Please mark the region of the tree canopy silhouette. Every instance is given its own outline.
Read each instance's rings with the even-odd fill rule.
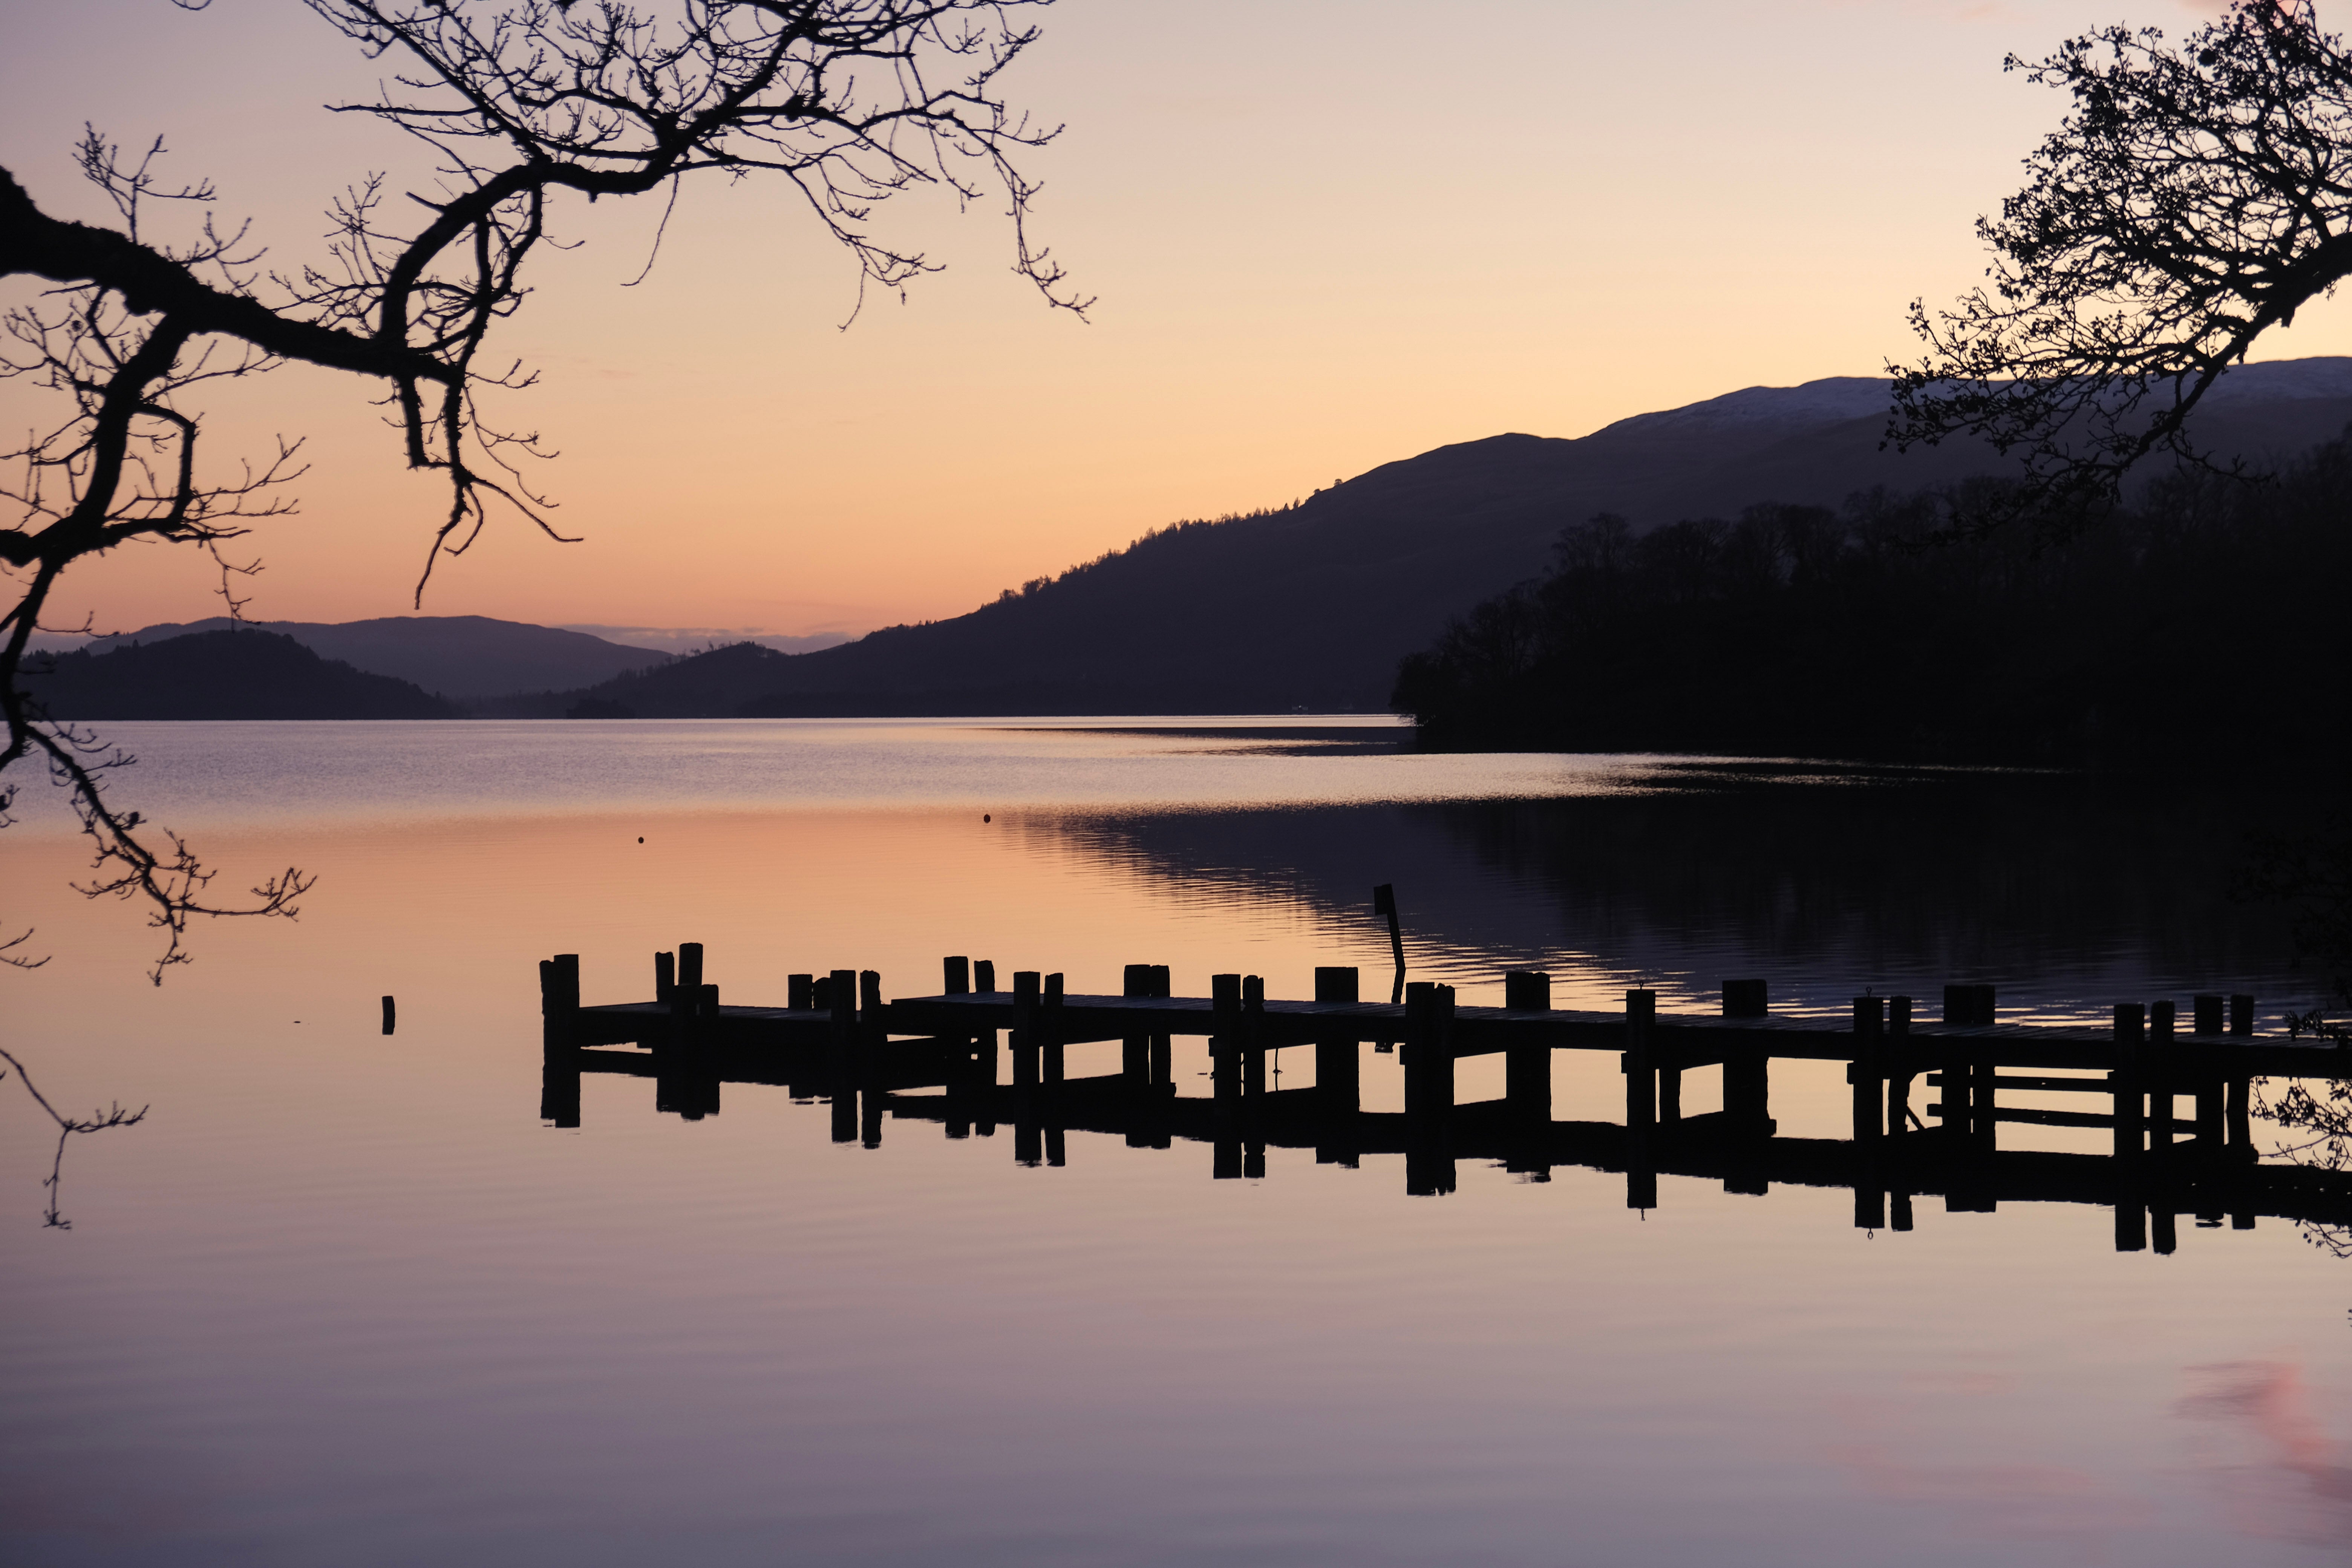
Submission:
[[[2010,57],[2005,67],[2072,95],[2065,120],[2028,159],[2029,184],[1977,229],[1994,255],[1989,282],[1937,313],[1915,300],[1911,321],[1929,350],[1916,364],[1888,366],[1896,378],[1888,438],[1900,447],[1971,434],[2023,457],[2023,484],[1966,527],[2030,517],[2042,532],[2064,532],[2116,500],[2128,473],[2153,455],[2236,470],[2197,448],[2190,416],[2261,335],[2333,289],[2352,268],[2352,56],[2300,0],[2238,0],[2221,18],[2170,46],[2158,30],[2111,26],[2074,38],[2038,63]]]
[[[30,638],[62,573],[77,563],[134,540],[160,541],[212,552],[234,611],[236,577],[253,567],[221,552],[255,519],[289,510],[279,488],[302,472],[299,442],[285,443],[226,482],[199,462],[200,396],[213,384],[296,361],[352,373],[384,390],[406,465],[446,478],[446,505],[434,520],[417,597],[441,556],[464,552],[499,506],[560,539],[522,465],[543,453],[537,434],[507,427],[488,413],[494,394],[531,384],[530,370],[490,355],[496,331],[525,304],[527,271],[561,199],[674,195],[690,177],[779,181],[856,264],[860,288],[902,289],[935,264],[878,237],[877,207],[919,186],[1006,204],[1016,269],[1055,308],[1087,308],[1027,226],[1037,186],[1017,162],[1059,132],[1008,105],[997,79],[1040,36],[1024,15],[1052,0],[675,0],[643,10],[610,0],[305,0],[316,16],[390,70],[373,100],[331,105],[331,112],[372,116],[432,149],[437,184],[393,202],[384,174],[363,174],[334,205],[326,262],[274,270],[247,230],[201,220],[177,243],[157,236],[158,206],[213,202],[210,184],[166,182],[160,137],[134,157],[89,127],[75,149],[79,171],[113,202],[119,227],[64,221],[42,211],[10,171],[0,169],[0,274],[51,285],[5,315],[11,339],[0,372],[56,395],[60,416],[12,455],[21,477],[0,486],[21,513],[0,530],[0,562],[17,592],[0,635],[0,823],[14,797],[8,772],[38,758],[69,791],[96,855],[88,891],[145,899],[167,942],[153,976],[180,961],[193,914],[290,915],[309,879],[291,868],[236,904],[207,900],[209,870],[176,836],[154,839],[105,798],[106,774],[129,760],[84,729],[48,721],[17,679]]]

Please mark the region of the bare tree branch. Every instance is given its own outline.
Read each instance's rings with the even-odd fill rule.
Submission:
[[[2352,60],[2339,38],[2321,32],[2307,4],[2241,0],[2174,48],[2158,30],[2112,26],[2075,38],[2039,63],[2010,58],[2006,68],[2067,92],[2074,103],[2061,125],[2027,161],[2029,184],[1977,228],[1994,257],[1983,287],[1940,312],[1914,301],[1910,321],[1929,350],[1916,364],[1890,364],[1896,400],[1886,439],[1899,448],[1969,435],[2021,457],[2024,480],[2002,507],[1969,521],[1979,529],[2031,514],[2047,532],[2063,533],[2115,503],[2127,475],[2156,456],[2237,473],[2195,445],[2190,416],[2257,339],[2352,274]]]
[[[251,521],[292,510],[276,490],[300,476],[299,442],[280,440],[275,458],[225,480],[201,464],[196,389],[298,360],[382,382],[408,467],[441,473],[448,486],[415,590],[418,605],[442,556],[464,553],[502,504],[555,540],[551,501],[526,479],[527,459],[551,457],[536,433],[507,428],[485,416],[488,397],[533,384],[530,371],[484,358],[490,337],[528,299],[524,275],[558,200],[677,193],[688,178],[778,179],[855,262],[860,286],[901,289],[936,264],[882,237],[874,219],[884,202],[920,187],[1006,205],[1016,271],[1053,307],[1083,315],[1087,306],[1027,226],[1039,188],[1016,162],[1059,133],[1010,108],[995,84],[1040,34],[1013,19],[1052,0],[671,0],[646,11],[612,0],[305,0],[310,11],[388,70],[374,100],[327,107],[375,119],[432,150],[436,181],[394,207],[383,174],[362,176],[333,205],[325,261],[267,273],[245,227],[222,235],[207,216],[176,247],[154,237],[154,204],[205,212],[215,198],[209,183],[166,184],[160,137],[134,159],[89,126],[74,149],[77,168],[105,194],[121,222],[117,230],[49,217],[8,171],[0,170],[0,271],[58,285],[6,317],[0,379],[24,378],[61,399],[62,417],[1,458],[24,475],[0,489],[20,515],[0,528],[0,565],[18,593],[0,620],[1,774],[38,756],[71,794],[97,858],[87,892],[145,899],[168,941],[154,974],[185,960],[185,926],[192,915],[290,915],[310,879],[290,868],[233,906],[205,902],[210,872],[174,834],[157,848],[103,801],[100,780],[124,761],[84,731],[50,721],[21,689],[29,637],[68,566],[135,540],[190,545],[212,552],[233,618],[241,611],[233,579],[258,569],[220,553]],[[14,789],[0,783],[0,825]]]

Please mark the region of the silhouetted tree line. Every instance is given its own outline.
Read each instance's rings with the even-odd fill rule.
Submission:
[[[1853,757],[1905,762],[2300,770],[2343,759],[2352,722],[2342,637],[2342,587],[2352,562],[2352,447],[2339,440],[2262,484],[2188,469],[2149,486],[2137,504],[2067,531],[2017,530],[1953,540],[1948,521],[1983,508],[1978,493],[1855,496],[1842,509],[1758,504],[1732,521],[1693,519],[1642,534],[1607,514],[1561,531],[1549,574],[1480,604],[1402,665],[1391,699],[1433,749],[1637,751]]]

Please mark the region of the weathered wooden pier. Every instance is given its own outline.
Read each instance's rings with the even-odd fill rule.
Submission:
[[[2066,1201],[2113,1207],[2117,1249],[2174,1251],[2179,1215],[2250,1229],[2260,1216],[2352,1226],[2352,1173],[2259,1163],[2250,1127],[2254,1079],[2352,1079],[2352,1054],[2326,1043],[2255,1035],[2252,996],[2197,996],[2185,1021],[2170,1003],[2117,1005],[2112,1031],[1999,1024],[1991,986],[1947,986],[1939,1021],[1915,1017],[1912,998],[1861,996],[1843,1022],[1773,1016],[1763,980],[1727,982],[1719,1016],[1661,1016],[1654,991],[1629,990],[1622,1014],[1552,1009],[1546,974],[1508,974],[1503,1007],[1460,1006],[1445,984],[1409,984],[1402,1005],[1360,1001],[1356,969],[1318,968],[1313,1001],[1268,999],[1257,976],[1215,975],[1208,997],[1173,996],[1166,966],[1128,965],[1121,995],[1066,994],[1062,975],[1021,972],[1001,991],[990,963],[947,958],[940,994],[886,1001],[875,971],[791,975],[784,1006],[722,1005],[692,943],[656,956],[653,1001],[583,1005],[575,954],[541,962],[544,1121],[578,1127],[583,1073],[654,1078],[657,1110],[696,1119],[717,1112],[723,1082],[778,1085],[830,1101],[835,1140],[878,1146],[885,1118],[939,1121],[951,1139],[1011,1127],[1021,1163],[1063,1166],[1069,1130],[1123,1135],[1129,1147],[1169,1148],[1178,1139],[1211,1144],[1215,1178],[1263,1176],[1267,1147],[1314,1148],[1318,1160],[1353,1167],[1364,1154],[1403,1154],[1409,1194],[1450,1193],[1459,1160],[1493,1161],[1540,1181],[1559,1164],[1624,1173],[1629,1207],[1655,1207],[1661,1173],[1721,1180],[1731,1192],[1764,1194],[1773,1183],[1851,1188],[1856,1226],[1910,1230],[1916,1199],[1941,1195],[1948,1211],[1989,1211],[2003,1201]],[[1850,1139],[1780,1137],[1769,1101],[1774,1060],[1838,1061],[1853,1090]],[[1560,1049],[1615,1052],[1624,1082],[1622,1121],[1556,1119],[1550,1055]],[[2107,1155],[2000,1150],[2000,1122],[2110,1129]],[[1359,1074],[1364,1045],[1401,1047],[1405,1104],[1401,1113],[1361,1110]],[[1171,1073],[1174,1036],[1208,1037],[1213,1094],[1180,1097]],[[1496,1052],[1506,1057],[1502,1098],[1457,1104],[1455,1062]],[[1268,1054],[1288,1047],[1315,1052],[1312,1088],[1269,1089]],[[1682,1076],[1709,1067],[1721,1070],[1721,1110],[1684,1116]],[[1069,1077],[1066,1047],[1112,1040],[1122,1045],[1117,1073]],[[2004,1105],[2003,1095],[2083,1096],[2084,1110]]]

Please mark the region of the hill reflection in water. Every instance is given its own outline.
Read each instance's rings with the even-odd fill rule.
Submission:
[[[1274,895],[1303,901],[1335,930],[1371,929],[1370,887],[1390,881],[1400,890],[1413,974],[1496,993],[1507,968],[1551,970],[1575,1005],[1606,1005],[1631,984],[1658,987],[1663,1007],[1711,1007],[1724,978],[1769,976],[1776,1010],[1832,1014],[1864,990],[1932,997],[1952,981],[1994,984],[2005,1021],[2101,1021],[2115,1002],[2222,990],[2257,991],[2265,1016],[2316,1000],[2316,977],[2293,970],[2283,915],[2232,895],[2254,832],[2307,822],[2313,803],[2128,789],[2075,778],[2011,773],[1921,773],[1769,763],[1665,764],[1621,791],[1557,798],[1415,802],[1268,810],[1057,816],[1026,825],[1213,907],[1241,908]]]

